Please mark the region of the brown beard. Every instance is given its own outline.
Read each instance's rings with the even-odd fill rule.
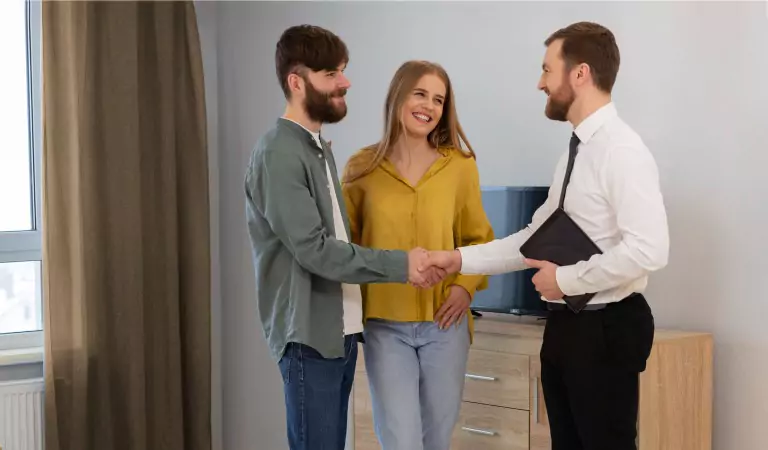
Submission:
[[[346,96],[347,89],[341,89],[328,93],[317,90],[309,80],[305,76],[306,95],[304,106],[307,114],[310,119],[316,122],[323,123],[336,123],[342,120],[346,116],[347,110],[346,104],[340,107],[333,106],[332,98]]]
[[[573,90],[566,80],[557,92],[550,93],[547,105],[545,109],[545,114],[549,119],[557,121],[567,121],[567,115],[575,99],[575,95]]]

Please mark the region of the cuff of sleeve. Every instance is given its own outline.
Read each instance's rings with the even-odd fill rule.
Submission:
[[[485,287],[484,285],[488,277],[478,275],[472,276],[463,275],[459,274],[456,278],[454,282],[450,284],[461,286],[470,294],[470,298],[474,298],[476,291]]]
[[[583,294],[581,286],[580,286],[577,272],[577,268],[574,264],[570,266],[561,266],[556,269],[556,279],[559,289],[567,296],[574,296]]]
[[[390,282],[395,283],[408,283],[409,266],[408,255],[406,252],[398,250],[393,250],[388,253],[388,258],[385,264],[386,272]]]
[[[466,247],[461,247],[457,249],[461,255],[461,266],[459,272],[461,274],[480,274],[478,263],[479,255],[477,246],[468,246]]]

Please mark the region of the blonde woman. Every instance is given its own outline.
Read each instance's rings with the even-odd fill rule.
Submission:
[[[408,61],[400,67],[391,82],[386,100],[384,135],[379,142],[354,154],[345,168],[343,188],[350,224],[351,238],[354,243],[375,248],[409,249],[418,246],[431,250],[451,250],[460,246],[484,243],[493,240],[493,232],[482,206],[475,155],[459,124],[449,76],[440,65],[424,61]],[[451,275],[432,288],[422,289],[407,285],[384,284],[363,286],[365,331],[364,357],[371,390],[376,434],[384,450],[448,450],[460,407],[468,352],[472,331],[472,318],[468,311],[475,290],[485,288],[488,280],[482,276]]]

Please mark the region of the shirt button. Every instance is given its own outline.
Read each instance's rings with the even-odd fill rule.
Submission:
[[[318,158],[322,158],[322,154],[320,152],[318,155]]]

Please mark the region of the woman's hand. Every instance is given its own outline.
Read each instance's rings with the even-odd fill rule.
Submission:
[[[471,303],[471,297],[467,290],[460,286],[452,284],[449,288],[449,293],[447,299],[436,312],[434,320],[438,324],[440,329],[445,329],[456,323],[460,322],[468,310]]]

